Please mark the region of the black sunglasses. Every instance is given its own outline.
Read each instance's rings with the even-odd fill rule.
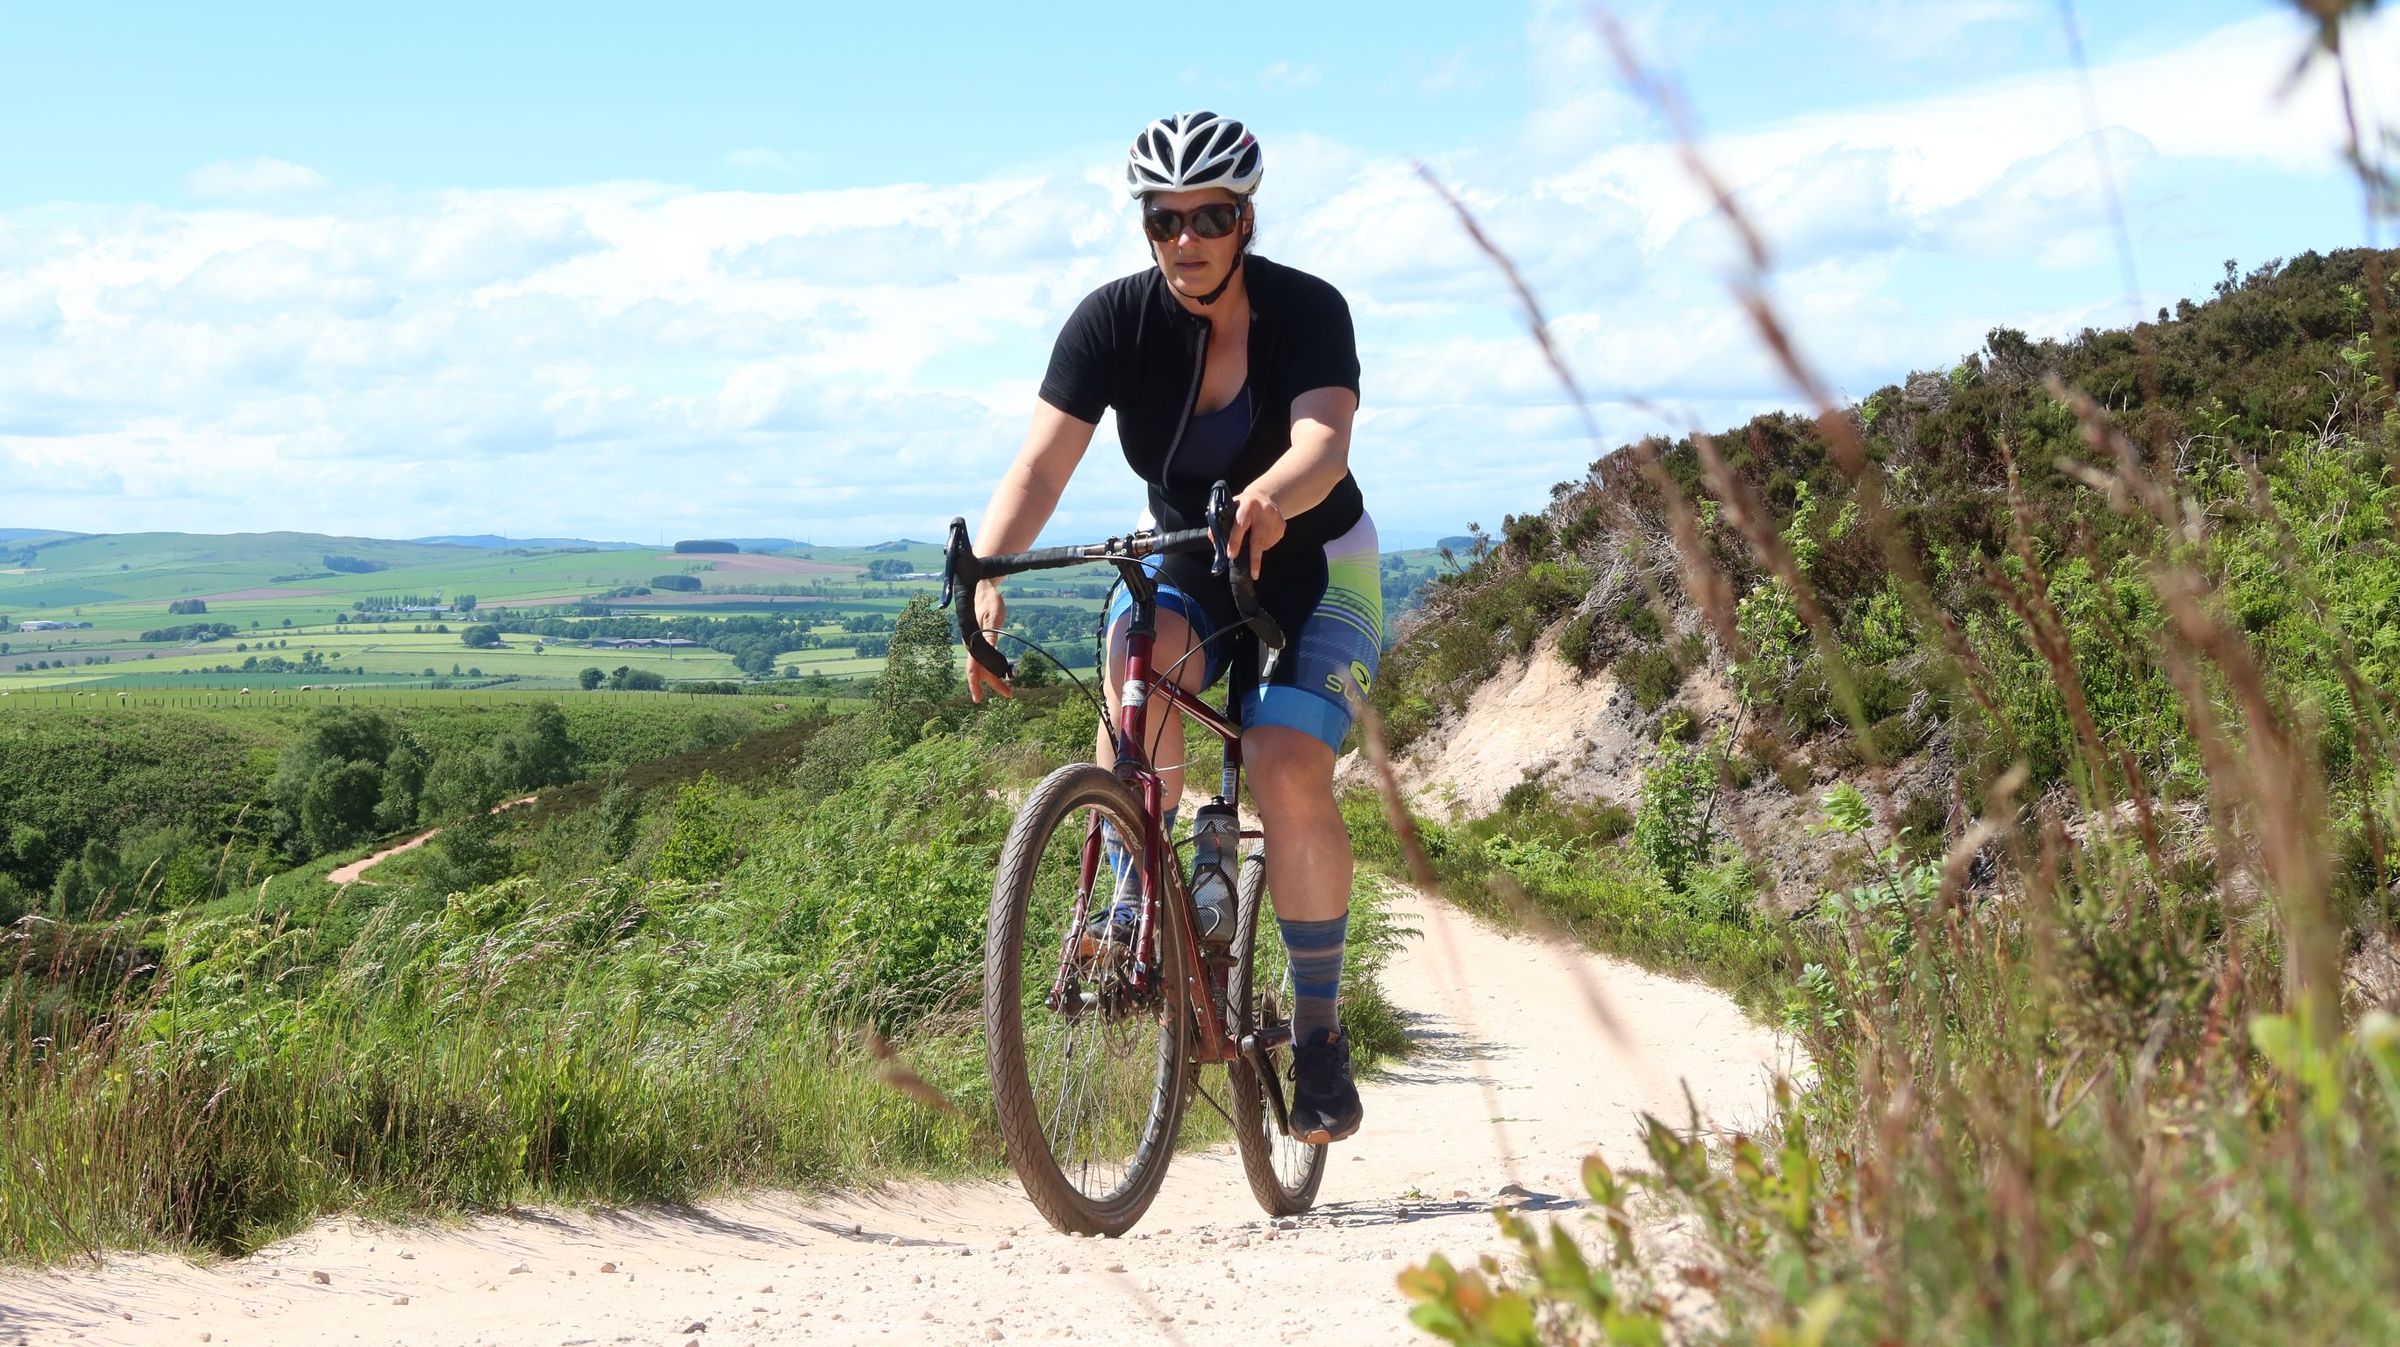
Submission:
[[[1202,239],[1218,239],[1233,232],[1240,217],[1240,208],[1235,204],[1212,202],[1186,212],[1160,208],[1144,208],[1143,227],[1148,237],[1155,241],[1169,241],[1183,233],[1187,224],[1191,233]]]

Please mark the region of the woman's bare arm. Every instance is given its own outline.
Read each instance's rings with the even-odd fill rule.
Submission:
[[[1029,429],[1020,451],[998,483],[974,541],[979,554],[990,555],[1027,550],[1050,517],[1098,427],[1038,399]],[[980,583],[976,596],[977,622],[987,631],[998,630],[1005,624],[1006,606],[996,579]],[[970,659],[967,669],[971,699],[981,702],[986,686],[1004,696],[1014,695],[1009,686]]]
[[[1238,553],[1247,545],[1254,580],[1258,575],[1262,554],[1282,539],[1288,519],[1321,504],[1348,472],[1347,457],[1352,425],[1358,404],[1357,396],[1347,388],[1325,387],[1300,394],[1293,402],[1290,449],[1236,499],[1236,517],[1229,544]]]

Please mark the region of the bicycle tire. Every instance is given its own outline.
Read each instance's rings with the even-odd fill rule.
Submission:
[[[987,919],[984,1000],[987,1064],[999,1125],[1012,1168],[1036,1208],[1059,1231],[1113,1237],[1131,1229],[1154,1199],[1170,1160],[1188,1097],[1183,1087],[1190,1045],[1190,1014],[1181,978],[1165,978],[1148,1002],[1120,1002],[1122,960],[1079,960],[1078,977],[1090,977],[1095,1005],[1065,1014],[1045,1004],[1066,944],[1090,810],[1111,821],[1125,837],[1141,836],[1140,810],[1129,788],[1108,770],[1086,762],[1057,769],[1036,786],[1017,813],[999,860]],[[1158,950],[1163,968],[1177,967],[1171,926],[1161,926]],[[1103,861],[1092,904],[1104,904],[1109,871]]]
[[[1272,1216],[1295,1216],[1312,1208],[1324,1176],[1328,1146],[1297,1141],[1279,1128],[1265,1093],[1270,1086],[1245,1054],[1229,1063],[1230,1100],[1244,1173],[1255,1199]],[[1238,1020],[1236,1038],[1283,1021],[1283,1007],[1289,1004],[1288,975],[1281,968],[1282,947],[1279,933],[1270,943],[1266,958],[1262,963],[1259,932],[1266,895],[1264,856],[1255,852],[1242,863],[1237,890],[1237,905],[1227,1001]],[[1270,1068],[1282,1079],[1290,1079],[1292,1054],[1288,1043],[1266,1052]]]

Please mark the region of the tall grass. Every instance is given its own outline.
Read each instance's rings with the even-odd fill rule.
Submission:
[[[1656,1342],[1671,1300],[1699,1291],[1716,1311],[1696,1335],[1759,1344],[2400,1341],[2400,964],[2394,957],[2400,750],[2400,430],[2389,380],[2387,256],[2369,254],[2372,320],[2332,379],[2338,416],[2310,426],[2273,427],[2247,460],[2193,472],[2147,411],[2131,433],[2073,389],[2049,389],[2083,443],[2050,467],[2086,491],[2071,529],[2037,507],[2010,458],[2001,553],[1957,568],[1923,526],[1944,504],[1905,498],[1856,410],[1832,406],[1759,285],[1739,287],[1765,342],[1818,407],[1822,448],[1849,484],[1864,538],[1889,566],[1895,621],[1961,752],[1960,811],[1931,855],[1914,860],[1864,793],[1827,797],[1826,845],[1853,850],[1863,883],[1821,896],[1789,929],[1788,1018],[1815,1064],[1806,1088],[1784,1088],[1772,1134],[1711,1142],[1692,1120],[1648,1120],[1649,1172],[1624,1178],[1596,1159],[1586,1166],[1596,1240],[1500,1214],[1518,1261],[1461,1268],[1437,1257],[1402,1278],[1420,1326],[1456,1343]],[[1691,437],[1696,470],[1678,475],[1653,448],[1638,459],[1691,609],[1736,665],[1757,657],[1751,595],[1777,595],[1860,751],[1870,788],[1879,765],[1859,631],[1822,597],[1791,530],[1706,436]],[[1638,1191],[1696,1217],[1698,1247],[1665,1254],[1631,1236]],[[1763,273],[1764,247],[1718,191]],[[1677,111],[1628,54],[1634,84]],[[1737,548],[1703,522],[1730,519]]]
[[[722,1000],[687,982],[662,947],[649,979],[568,975],[513,986],[533,964],[593,954],[586,913],[542,908],[509,930],[466,940],[440,933],[441,915],[366,934],[328,970],[306,969],[297,933],[237,920],[172,933],[155,969],[129,963],[126,949],[80,955],[23,938],[0,1036],[10,1047],[0,1074],[0,1256],[40,1262],[103,1248],[173,1246],[236,1252],[325,1212],[352,1207],[387,1212],[491,1208],[530,1198],[607,1200],[682,1199],[739,1182],[820,1183],[899,1170],[939,1172],[996,1161],[983,1120],[927,1110],[891,1090],[858,1037],[799,1014],[773,982]],[[89,1015],[60,1009],[56,990],[75,977],[60,961],[78,956],[124,967],[116,993]],[[968,1071],[967,1054],[937,1043],[915,1054],[918,1069],[947,1084]],[[286,997],[275,982],[308,979],[310,992]]]
[[[1001,1161],[976,1017],[985,903],[1013,803],[1056,753],[1089,749],[1089,715],[1064,702],[1042,714],[1016,702],[898,751],[848,717],[802,743],[780,732],[693,758],[698,767],[741,767],[738,779],[642,773],[450,830],[344,891],[322,884],[331,857],[239,896],[183,911],[66,923],[28,916],[0,936],[0,1262],[44,1262],[117,1247],[242,1251],[337,1209],[397,1214],[487,1210],[529,1200],[680,1200],[743,1184],[828,1186],[884,1176],[997,1172]],[[1399,937],[1372,885],[1362,886],[1353,927],[1352,1028],[1369,1051],[1396,1051],[1402,1026],[1374,979]],[[1187,1145],[1222,1139],[1206,1110],[1193,1110]]]

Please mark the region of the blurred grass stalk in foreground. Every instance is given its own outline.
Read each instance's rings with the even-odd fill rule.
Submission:
[[[1669,1301],[1699,1291],[1714,1304],[1705,1333],[1758,1343],[2400,1341],[2400,1019],[2394,1016],[2392,837],[2400,827],[2392,653],[2400,618],[2387,601],[2362,617],[2343,587],[2385,588],[2400,541],[2386,259],[2369,254],[2365,394],[2336,425],[2293,428],[2280,468],[2229,494],[2236,520],[2080,394],[2053,385],[2091,452],[2057,469],[2084,484],[2125,554],[2105,560],[2147,630],[2102,629],[2045,581],[2057,557],[2008,464],[2009,556],[1986,565],[1986,596],[2014,614],[2068,728],[2064,769],[2030,799],[2022,765],[1961,787],[1946,851],[1914,859],[1869,841],[1877,815],[1856,789],[1829,804],[1826,832],[1861,853],[1865,884],[1821,897],[1791,929],[1787,1016],[1814,1059],[1806,1088],[1779,1087],[1776,1135],[1713,1146],[1664,1120],[1647,1120],[1650,1172],[1623,1179],[1595,1157],[1586,1171],[1595,1237],[1498,1213],[1519,1260],[1459,1267],[1438,1256],[1401,1277],[1420,1327],[1455,1343],[1659,1342]],[[1678,103],[1610,25],[1628,79],[1681,134],[1686,161],[1743,241],[1752,268],[1734,287],[1765,343],[1818,411],[1817,430],[1889,564],[1930,683],[2007,745],[2036,729],[1918,569],[1923,543],[1888,505],[1891,485],[1855,410],[1834,405],[1766,296],[1767,248],[1706,164]],[[1730,663],[1751,660],[1733,579],[1706,542],[1704,514],[1732,522],[1764,583],[1783,587],[1876,783],[1884,777],[1844,641],[1775,522],[1706,436],[1693,435],[1708,500],[1695,502],[1646,445],[1635,449],[1665,519],[1688,595]],[[2104,639],[2158,701],[2177,755],[2128,751],[2140,726],[2096,713],[2087,652]],[[1700,1247],[1667,1256],[1630,1233],[1635,1191],[1699,1217]],[[2239,601],[2276,585],[2290,603],[2268,649],[2236,616]],[[2352,116],[2350,151],[2374,203],[2389,193]],[[2292,517],[2310,474],[2338,484],[2329,514]],[[2352,5],[2310,2],[2331,57]]]

